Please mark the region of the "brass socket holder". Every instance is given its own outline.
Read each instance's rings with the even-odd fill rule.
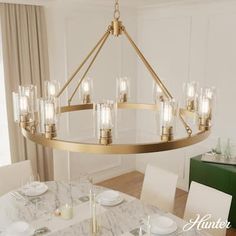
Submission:
[[[122,94],[120,96],[120,102],[123,103],[127,102],[128,101],[128,97],[126,93]]]
[[[188,100],[187,103],[187,110],[190,111],[195,111],[196,107],[195,101],[193,100]]]
[[[123,27],[122,22],[118,20],[113,20],[111,24],[111,30],[112,28],[111,32],[113,35],[117,37],[122,34],[123,29],[122,29]]]
[[[30,122],[29,115],[27,114],[23,115],[20,115],[20,127],[25,129],[29,127],[30,126]]]
[[[84,94],[83,100],[83,104],[90,104],[91,102],[91,98],[89,94],[85,95]]]
[[[46,125],[45,126],[45,138],[50,139],[55,138],[57,134],[56,131],[56,125],[54,124],[48,124]]]
[[[100,136],[99,143],[104,145],[108,145],[112,143],[112,133],[111,129],[100,129]]]
[[[173,129],[172,125],[171,127],[166,127],[162,126],[161,136],[161,140],[164,141],[172,141],[174,138],[173,133]]]
[[[202,131],[206,131],[210,129],[210,123],[211,119],[209,118],[204,118],[200,117],[199,120],[199,130]]]

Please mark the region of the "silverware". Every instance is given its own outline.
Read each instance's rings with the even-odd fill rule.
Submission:
[[[39,228],[35,230],[33,236],[36,236],[44,234],[50,232],[50,229],[46,227],[41,227],[43,228]]]

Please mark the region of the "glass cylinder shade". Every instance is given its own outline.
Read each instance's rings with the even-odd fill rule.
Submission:
[[[46,99],[51,99],[55,98],[60,89],[60,83],[58,81],[54,80],[50,81],[46,81],[44,82],[45,96]]]
[[[201,92],[198,101],[198,109],[199,125],[199,129],[201,130],[205,130],[209,129],[212,116],[213,97],[213,92],[208,89],[201,89]]]
[[[93,80],[90,78],[86,78],[86,79],[82,81],[80,88],[80,100],[81,100],[83,104],[87,104],[92,102],[93,86]]]
[[[35,114],[37,111],[37,103],[36,105],[37,97],[37,91],[36,86],[32,85],[27,85],[25,86],[19,86],[19,93],[18,97],[19,105],[19,109],[20,119],[26,121],[35,121]]]
[[[56,136],[56,132],[57,114],[57,106],[56,99],[42,99],[42,98],[38,100],[39,108],[40,126],[40,131],[41,133],[45,133],[45,136],[48,138],[52,138]]]
[[[119,77],[121,78],[117,78],[117,98],[119,102],[127,102],[129,97],[130,97],[130,81],[128,77]]]
[[[160,130],[161,140],[164,141],[169,141],[173,140],[174,131],[175,127],[175,120],[177,108],[176,102],[172,100],[165,100],[167,101],[162,101],[160,104]]]
[[[112,131],[115,126],[116,120],[116,103],[115,103],[112,101],[107,101],[100,103],[96,104],[95,108],[96,116],[96,125],[97,137],[99,138],[99,142],[102,144],[108,144],[112,143]]]
[[[13,103],[13,107],[14,121],[17,123],[21,122],[20,121],[20,115],[19,100],[19,94],[14,92],[12,94]]]
[[[156,104],[157,104],[162,101],[164,100],[164,95],[162,90],[158,84],[154,81],[153,84],[153,99]]]
[[[197,109],[197,95],[198,83],[193,81],[191,82],[186,82],[184,85],[184,90],[185,102],[187,110],[192,111],[198,110]]]

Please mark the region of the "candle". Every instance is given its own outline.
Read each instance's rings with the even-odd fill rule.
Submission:
[[[61,217],[66,220],[72,219],[73,217],[73,210],[72,206],[71,206],[68,204],[66,204],[66,205],[62,207],[61,212]]]

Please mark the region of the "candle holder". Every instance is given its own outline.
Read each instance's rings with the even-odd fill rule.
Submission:
[[[91,103],[91,96],[88,94],[84,94],[83,99],[83,104],[87,104]]]
[[[210,129],[211,125],[210,125],[211,123],[211,119],[209,118],[200,117],[199,120],[199,130],[202,131],[206,131]]]
[[[112,142],[112,133],[111,129],[101,129],[100,132],[100,136],[99,143],[105,145],[111,144]]]
[[[168,127],[166,127],[162,126],[161,135],[161,140],[164,141],[172,141],[174,138],[173,132],[173,128],[172,126]]]
[[[20,127],[25,129],[29,127],[30,125],[30,121],[29,114],[23,114],[25,115],[20,115],[20,124],[19,122]]]
[[[56,137],[57,135],[56,129],[56,125],[54,124],[46,124],[45,127],[45,136],[47,139],[51,139]]]

